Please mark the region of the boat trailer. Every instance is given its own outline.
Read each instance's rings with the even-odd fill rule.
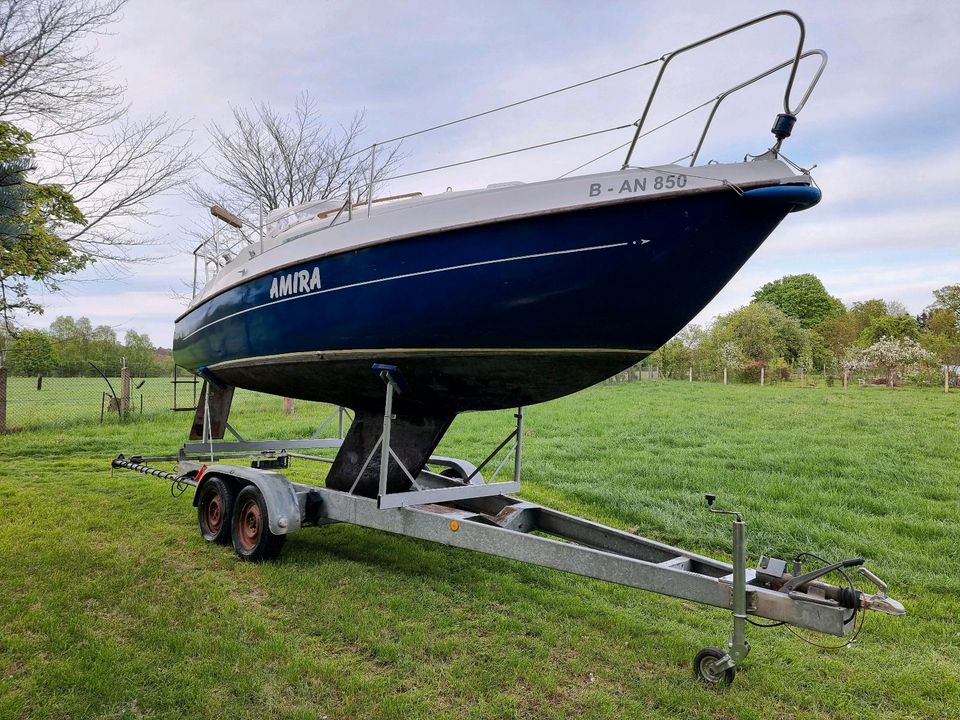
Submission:
[[[117,456],[111,467],[132,470],[170,481],[174,496],[194,486],[199,528],[204,540],[233,545],[239,557],[260,562],[277,557],[288,534],[309,527],[341,522],[485,553],[721,608],[732,612],[732,631],[725,649],[706,647],[694,656],[694,675],[711,684],[730,684],[751,647],[745,638],[746,623],[764,626],[789,625],[854,640],[868,608],[892,615],[905,615],[904,605],[886,595],[887,587],[858,557],[806,570],[801,560],[811,554],[799,553],[791,562],[761,555],[757,568],[747,568],[747,525],[740,512],[716,508],[714,494],[705,495],[708,511],[732,517],[732,563],[726,563],[511,496],[519,488],[524,411],[518,408],[515,428],[479,466],[463,460],[434,455],[415,478],[407,471],[391,444],[392,398],[401,388],[399,373],[394,366],[377,366],[386,387],[383,430],[357,476],[358,480],[378,453],[380,484],[375,498],[353,492],[291,481],[281,472],[295,459],[333,463],[335,459],[304,451],[339,450],[342,445],[344,408],[338,408],[311,439],[246,441],[224,421],[237,440],[215,440],[210,433],[209,399],[200,441],[185,443],[175,457]],[[407,474],[413,489],[405,492],[388,492],[387,473],[391,458]],[[847,570],[851,568],[877,588],[871,595],[856,588]],[[317,438],[320,431],[335,418],[339,420],[339,438]],[[497,482],[494,478],[512,456],[513,480]],[[832,585],[821,578],[836,571],[845,577],[846,586]],[[480,471],[502,455],[489,480],[485,481]],[[176,461],[176,472],[165,472],[153,464]],[[752,618],[762,618],[773,622],[760,624]],[[250,466],[235,464],[245,458]]]

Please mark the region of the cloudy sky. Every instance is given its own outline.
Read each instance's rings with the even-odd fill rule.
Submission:
[[[960,281],[960,202],[960,124],[959,3],[853,2],[838,3],[740,2],[482,2],[345,2],[132,0],[112,36],[101,39],[100,52],[114,64],[136,114],[166,113],[189,120],[196,152],[207,151],[206,126],[226,119],[232,106],[264,101],[288,109],[302,91],[310,91],[330,124],[345,122],[359,109],[367,114],[363,145],[636,64],[768,10],[790,5],[807,21],[807,47],[827,50],[830,64],[783,151],[813,173],[825,196],[814,210],[791,216],[697,320],[702,322],[749,301],[753,289],[784,274],[815,272],[831,292],[847,302],[875,297],[901,301],[914,313],[930,303],[932,289]],[[653,65],[567,94],[407,142],[404,172],[630,122],[638,118],[657,69]],[[161,238],[163,262],[132,268],[126,278],[106,280],[93,274],[67,286],[63,295],[45,297],[46,314],[27,323],[43,327],[59,314],[87,315],[93,323],[147,332],[156,344],[168,347],[182,302],[175,297],[192,273],[192,258],[175,250],[183,241],[182,229],[203,214],[172,195],[155,203],[163,213],[146,232]],[[796,42],[796,27],[782,19],[715,47],[673,62],[651,120],[654,125],[791,56]],[[444,172],[394,181],[389,192],[465,189],[508,180],[549,180],[630,138],[625,132]],[[782,103],[782,73],[727,101],[700,158],[730,161],[767,149],[770,126]],[[666,163],[691,152],[705,117],[702,111],[641,142],[633,159],[639,165]],[[614,169],[623,161],[619,151],[582,172]],[[813,73],[808,64],[799,78],[803,84]]]

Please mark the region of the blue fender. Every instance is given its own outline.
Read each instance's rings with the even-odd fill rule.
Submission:
[[[812,207],[820,202],[822,195],[821,191],[815,186],[803,184],[796,185],[781,185],[764,187],[743,191],[743,197],[769,203],[779,203],[793,206],[788,212],[795,212]]]

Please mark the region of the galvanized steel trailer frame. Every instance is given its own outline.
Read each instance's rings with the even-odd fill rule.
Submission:
[[[198,505],[204,485],[216,479],[231,486],[234,493],[247,486],[255,486],[263,503],[262,530],[278,539],[306,527],[342,522],[528,563],[730,610],[734,626],[725,650],[704,647],[693,662],[697,675],[710,682],[731,683],[736,669],[749,652],[744,626],[752,616],[843,637],[856,629],[857,613],[871,607],[892,614],[904,614],[903,606],[886,596],[886,585],[855,558],[804,573],[796,558],[789,573],[786,561],[762,557],[756,570],[747,568],[746,524],[740,513],[714,508],[715,495],[705,495],[710,512],[732,515],[732,563],[723,562],[511,496],[519,488],[524,408],[517,409],[515,428],[478,467],[466,461],[445,457],[431,457],[427,467],[413,477],[390,447],[393,394],[399,390],[394,366],[377,366],[386,386],[383,432],[358,474],[380,452],[380,480],[377,498],[291,480],[276,470],[288,467],[292,458],[331,462],[330,458],[301,451],[339,449],[342,445],[342,424],[337,439],[318,438],[268,441],[213,440],[207,431],[201,442],[186,443],[175,457],[116,457],[113,468],[130,469],[169,480],[181,488],[195,487],[194,505]],[[856,566],[879,590],[874,596],[822,582],[819,578],[834,570]],[[414,489],[404,492],[387,492],[387,468],[391,459],[402,467]],[[492,482],[512,454],[514,469],[512,481]],[[480,472],[513,442],[487,483]],[[152,467],[150,463],[176,460],[176,474]],[[255,457],[251,468],[219,461]],[[203,533],[203,507],[197,507]],[[243,556],[234,530],[233,543]],[[342,419],[342,408],[330,416]],[[430,466],[446,468],[444,472],[431,471]]]

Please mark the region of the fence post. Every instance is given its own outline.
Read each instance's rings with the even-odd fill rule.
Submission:
[[[126,417],[130,408],[130,370],[124,365],[121,369],[121,384],[120,407],[120,415]]]
[[[765,381],[765,367],[761,365],[760,370],[760,385],[764,387]]]
[[[295,401],[293,398],[283,397],[283,413],[286,415],[293,415],[295,411]]]
[[[723,371],[723,384],[726,385],[728,384],[728,370],[726,366],[724,366]]]
[[[846,368],[844,368],[843,375],[843,388],[847,390],[848,384],[849,370]]]
[[[0,367],[0,433],[5,433],[7,428],[6,419],[7,391],[7,369],[4,367]]]
[[[949,392],[949,378],[950,374],[949,365],[944,364],[944,391],[945,393]]]
[[[693,381],[693,370],[692,366],[691,366],[688,371],[688,380],[691,384]]]

